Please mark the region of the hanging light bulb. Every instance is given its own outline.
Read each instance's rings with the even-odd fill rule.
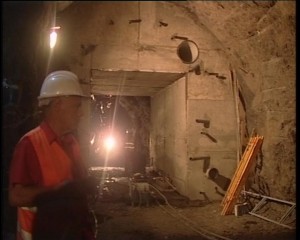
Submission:
[[[60,29],[60,27],[52,27],[51,30],[52,30],[50,34],[50,48],[53,49],[56,44],[57,40],[57,36],[56,29]]]
[[[56,46],[57,37],[57,33],[54,31],[53,30],[50,34],[50,47],[51,49],[54,48],[55,44]]]

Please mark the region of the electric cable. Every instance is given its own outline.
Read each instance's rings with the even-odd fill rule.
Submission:
[[[199,227],[200,226],[194,226],[198,224],[186,217],[182,214],[177,211],[168,201],[168,200],[164,194],[161,191],[151,184],[149,184],[151,188],[152,187],[165,201],[165,202],[170,209],[171,210],[167,210],[167,207],[165,207],[161,204],[159,202],[157,199],[155,199],[159,207],[160,207],[172,216],[175,217],[176,217],[183,221],[185,224],[186,225],[199,234],[207,239],[212,240],[221,240],[219,239],[226,240],[231,240],[231,239],[224,236],[219,235],[212,232]]]

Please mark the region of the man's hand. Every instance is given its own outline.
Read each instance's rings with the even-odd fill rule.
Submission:
[[[36,197],[50,191],[54,190],[54,187],[31,186],[25,186],[20,184],[16,184],[16,185],[10,187],[9,190],[9,201],[12,206],[19,207],[29,207],[36,206],[35,201]]]
[[[38,205],[41,204],[46,203],[50,201],[63,200],[68,200],[83,198],[87,195],[89,194],[93,195],[97,193],[97,188],[99,181],[94,177],[87,177],[82,179],[78,180],[67,181],[59,185],[53,190],[45,192],[41,194],[36,197],[35,201]]]

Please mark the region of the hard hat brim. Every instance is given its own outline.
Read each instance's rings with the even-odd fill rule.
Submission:
[[[76,96],[80,97],[84,99],[92,99],[92,96],[90,95],[77,95],[73,94],[75,95],[72,94],[68,95],[62,94],[58,94],[56,95],[52,95],[46,96],[48,95],[38,96],[37,98],[38,100],[43,99],[53,98],[58,97],[75,96]]]

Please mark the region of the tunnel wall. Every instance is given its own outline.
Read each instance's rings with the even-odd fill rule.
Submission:
[[[252,189],[274,197],[282,198],[288,200],[295,200],[296,184],[296,167],[295,94],[295,1],[269,1],[263,2],[257,1],[237,2],[181,1],[175,2],[134,2],[114,3],[106,2],[83,4],[75,2],[62,12],[62,16],[66,17],[66,37],[65,42],[58,57],[80,76],[81,80],[89,82],[91,68],[128,68],[167,71],[187,71],[187,67],[176,60],[176,48],[181,40],[170,38],[175,34],[192,39],[199,45],[200,55],[214,55],[213,51],[223,52],[231,66],[233,79],[237,82],[240,123],[239,129],[241,141],[237,150],[241,151],[246,147],[252,129],[256,129],[259,134],[264,136],[262,151],[254,170],[249,178],[249,185]],[[200,64],[203,70],[215,74],[216,58],[212,57],[208,65],[208,58]],[[142,19],[139,26],[129,21]],[[90,51],[84,51],[90,46],[98,46]],[[162,26],[160,22],[167,23],[167,27]],[[111,5],[118,4],[118,8]]]
[[[236,114],[235,100],[228,69],[223,75],[225,79],[219,79],[214,75],[208,75],[206,74],[198,76],[194,74],[188,74],[187,95],[187,152],[188,156],[187,160],[188,166],[187,185],[190,198],[196,199],[203,196],[198,193],[200,192],[205,193],[209,199],[215,200],[223,197],[217,193],[226,191],[226,185],[231,177],[232,177],[237,165],[238,161],[238,126]],[[217,169],[221,178],[217,182],[207,176],[207,172],[212,168]],[[219,56],[218,61],[226,66],[226,61]],[[202,120],[210,122],[206,124],[201,123]]]
[[[150,157],[156,170],[162,170],[165,174],[171,178],[175,185],[182,194],[187,194],[186,183],[185,183],[187,172],[187,147],[186,124],[186,79],[182,78],[163,90],[154,97],[151,98],[151,116],[150,151]]]
[[[230,72],[226,58],[215,51],[213,55],[210,51],[210,54],[202,54],[202,60],[207,69],[212,68],[222,76],[221,80],[216,76],[204,72],[200,76],[193,73],[186,74],[186,77],[169,86],[152,97],[151,108],[151,140],[150,153],[156,169],[163,170],[174,181],[174,185],[178,187],[178,191],[192,199],[200,199],[204,197],[199,192],[205,193],[206,197],[212,200],[222,199],[221,193],[226,191],[231,178],[235,170],[239,160],[238,145],[238,124],[236,104],[236,100]],[[207,174],[208,168],[215,168],[218,170],[220,177],[218,181],[208,178]],[[195,120],[208,121],[208,125],[198,122]],[[213,139],[213,141],[208,137],[203,132],[208,133]],[[209,60],[214,58],[214,62]]]
[[[60,56],[67,62],[66,55],[71,62],[70,67],[77,73],[84,84],[89,84],[92,69],[143,70],[158,72],[191,72],[188,78],[174,83],[153,98],[151,106],[151,115],[153,131],[151,141],[153,147],[150,156],[154,160],[156,167],[161,169],[171,176],[179,190],[191,198],[200,198],[199,191],[206,192],[212,199],[221,197],[215,194],[215,183],[207,179],[203,173],[203,163],[189,161],[189,157],[194,157],[209,152],[213,166],[220,167],[225,158],[226,166],[218,170],[229,179],[237,165],[237,134],[234,127],[236,117],[234,96],[232,90],[232,82],[229,62],[221,47],[220,43],[203,28],[195,25],[194,20],[186,13],[179,8],[167,2],[125,2],[119,3],[118,8],[111,7],[116,3],[102,3],[83,4],[75,3],[65,10],[64,17],[60,19],[66,32],[60,48],[65,54]],[[199,49],[199,58],[194,64],[184,64],[177,55],[177,47],[182,41],[181,37],[185,37],[195,42]],[[195,118],[209,116],[212,123],[211,134],[218,138],[218,143],[208,147],[205,137],[195,130],[200,126],[195,123]],[[84,118],[81,130],[81,136],[83,149],[87,150],[89,142],[85,140],[84,133],[89,131],[88,126],[88,120]],[[196,75],[192,70],[198,64],[200,68],[200,75]],[[224,109],[222,117],[215,115],[213,111],[219,112]],[[161,131],[161,126],[165,126],[164,131]],[[84,157],[88,158],[86,150]],[[167,24],[166,28],[162,23]],[[90,13],[86,17],[86,12]],[[66,43],[70,44],[67,48]]]
[[[265,137],[262,147],[262,152],[256,162],[255,167],[249,176],[247,186],[250,190],[281,199],[295,201],[296,197],[296,87],[296,48],[296,1],[247,1],[243,2],[221,1],[217,3],[210,1],[198,2],[191,1],[184,3],[174,3],[183,10],[194,16],[195,24],[201,26],[205,25],[206,29],[221,43],[235,71],[242,104],[240,105],[241,127],[241,138],[243,149],[246,145],[252,130],[256,129],[257,133]]]

